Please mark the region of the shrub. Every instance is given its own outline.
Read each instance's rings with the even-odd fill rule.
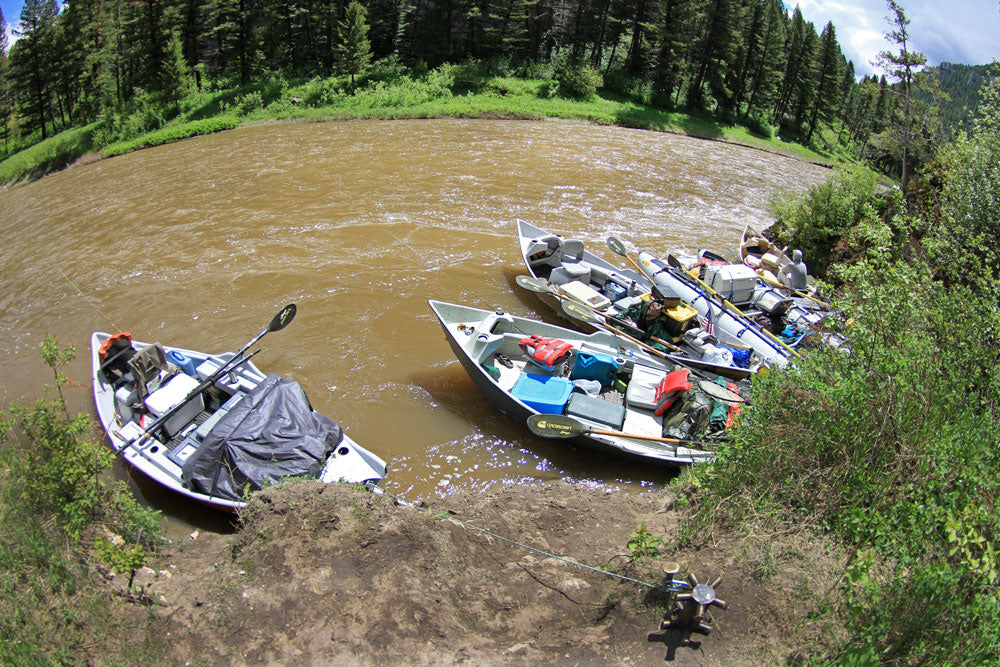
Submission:
[[[589,99],[595,96],[597,89],[603,85],[603,79],[599,71],[589,65],[581,63],[568,66],[559,76],[560,94],[566,97],[581,99]]]
[[[771,139],[774,135],[774,127],[764,118],[758,115],[754,115],[748,117],[742,124],[752,133],[766,139]]]

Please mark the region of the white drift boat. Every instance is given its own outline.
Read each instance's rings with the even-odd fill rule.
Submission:
[[[246,350],[264,334],[285,327],[294,314],[294,304],[283,310],[270,325],[238,353],[208,354],[192,350],[133,341],[128,333],[94,333],[91,339],[94,395],[98,415],[114,450],[124,461],[157,483],[184,496],[221,510],[236,511],[245,505],[248,493],[290,478],[311,478],[325,483],[344,482],[376,487],[386,474],[386,462],[350,439],[335,421],[312,410],[305,393],[298,383],[274,375],[266,376],[252,363]]]
[[[478,389],[498,410],[544,437],[572,438],[579,444],[607,453],[672,465],[690,464],[711,460],[710,440],[723,432],[731,407],[742,401],[738,384],[651,356],[640,346],[614,333],[600,331],[588,334],[508,314],[432,300],[428,303],[442,325],[453,352]]]

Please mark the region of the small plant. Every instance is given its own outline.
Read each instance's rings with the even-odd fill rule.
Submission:
[[[626,545],[629,550],[632,560],[635,561],[643,558],[656,559],[661,555],[660,548],[663,544],[663,539],[649,533],[644,524],[640,523],[632,534],[630,534]]]

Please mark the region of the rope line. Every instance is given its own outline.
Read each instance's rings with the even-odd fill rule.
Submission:
[[[57,269],[62,276],[80,295],[87,303],[91,305],[100,316],[108,321],[112,326],[114,331],[121,331],[121,329],[94,304],[80,289],[62,270],[59,266]]]
[[[669,593],[682,591],[680,584],[687,586],[687,582],[677,582],[678,586],[670,587],[661,586],[585,564],[569,558],[548,552],[532,546],[521,543],[488,530],[456,518],[448,517],[447,520],[455,522],[466,528],[480,532],[489,536],[535,553],[562,561],[574,566],[580,567],[594,572],[640,585],[651,589]],[[399,504],[411,507],[420,510],[432,518],[441,518],[428,508],[422,508],[407,502],[380,487],[376,487],[379,492],[390,497]]]

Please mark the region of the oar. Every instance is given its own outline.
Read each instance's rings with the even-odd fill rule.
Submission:
[[[245,345],[231,358],[195,388],[183,399],[165,412],[133,439],[125,443],[117,453],[121,454],[129,447],[141,442],[148,437],[186,404],[190,400],[212,385],[223,375],[246,361],[250,357],[244,357],[244,353],[267,333],[281,330],[291,322],[296,313],[296,304],[289,304],[276,314],[265,328]]]
[[[797,357],[801,357],[801,355],[765,328],[756,325],[739,309],[719,294],[706,283],[699,278],[691,271],[687,269],[672,255],[668,254],[667,258],[667,262],[670,267],[680,270],[692,280],[698,284],[711,295],[718,299],[731,311],[745,322],[749,322],[757,329],[761,331],[789,352]]]
[[[636,267],[640,273],[648,278],[652,283],[652,277],[647,274],[636,261],[629,256],[626,247],[622,241],[616,237],[612,236],[607,239],[606,243],[612,251],[626,259]]]
[[[652,436],[600,429],[596,429],[564,415],[544,414],[529,415],[527,423],[530,430],[535,434],[542,437],[563,439],[592,434],[597,435],[615,436],[630,439],[666,443],[677,445],[689,445],[708,446],[712,443],[682,439]],[[686,455],[693,457],[713,455],[708,453]]]

